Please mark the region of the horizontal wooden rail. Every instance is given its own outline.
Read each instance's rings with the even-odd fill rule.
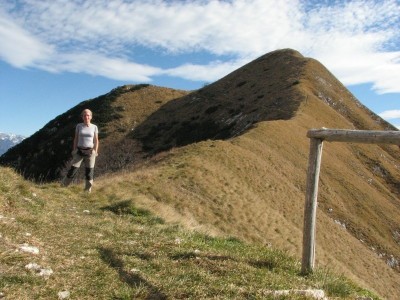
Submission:
[[[350,142],[359,143],[382,144],[393,144],[400,145],[400,131],[381,131],[359,130],[352,130],[330,129],[312,129],[307,132],[307,137],[320,139],[324,141],[331,142]]]

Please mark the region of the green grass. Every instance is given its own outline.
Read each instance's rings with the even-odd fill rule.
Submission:
[[[286,253],[263,245],[245,243],[234,237],[215,237],[187,230],[177,225],[167,223],[144,208],[138,207],[133,199],[119,199],[115,194],[96,191],[89,195],[82,192],[80,186],[72,186],[67,189],[54,184],[35,185],[25,181],[8,169],[2,168],[0,178],[1,237],[0,250],[0,291],[8,299],[56,299],[59,292],[68,290],[72,299],[267,299],[272,297],[267,291],[293,289],[323,289],[329,297],[354,300],[357,295],[378,298],[369,292],[358,287],[343,276],[334,274],[328,270],[317,269],[312,275],[305,277],[300,275],[300,263]],[[54,272],[48,279],[41,277],[35,272],[24,268],[28,263],[36,263],[45,268],[51,268]],[[41,250],[37,255],[16,251],[24,243],[37,247]],[[291,295],[273,299],[308,299],[300,295]]]

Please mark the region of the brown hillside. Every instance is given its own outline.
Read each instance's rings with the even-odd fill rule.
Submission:
[[[208,139],[226,139],[239,135],[261,121],[284,120],[289,120],[297,113],[300,105],[310,97],[315,96],[333,108],[340,116],[345,118],[351,123],[351,127],[359,129],[396,130],[393,126],[381,119],[366,108],[331,74],[318,62],[304,57],[298,52],[288,49],[273,52],[265,55],[246,65],[218,81],[188,95],[165,104],[161,109],[156,111],[135,129],[132,136],[143,142],[144,150],[152,153]]]
[[[301,258],[303,212],[309,141],[306,137],[307,130],[320,127],[350,129],[396,130],[393,126],[381,119],[365,107],[321,64],[292,50],[280,50],[265,55],[212,84],[191,93],[149,86],[132,86],[118,88],[112,93],[81,104],[74,113],[68,112],[67,116],[78,115],[82,107],[89,106],[94,111],[95,123],[100,120],[100,130],[104,133],[97,169],[97,175],[118,170],[132,163],[132,169],[127,168],[114,176],[103,176],[95,182],[100,193],[116,187],[122,199],[130,199],[153,210],[167,220],[179,222],[211,233],[236,236],[248,241],[256,241],[284,249]],[[342,272],[364,286],[389,299],[400,299],[399,283],[400,239],[400,195],[399,149],[394,146],[325,143],[322,162],[317,229],[317,264],[326,265],[338,272]],[[35,150],[26,162],[15,147],[12,154],[8,153],[0,159],[2,164],[12,164],[26,174],[30,164],[38,164],[42,153],[49,155],[47,148]],[[41,145],[59,145],[60,138],[49,134]],[[70,141],[64,139],[65,157],[69,149]],[[62,173],[60,163],[51,180]],[[70,118],[68,122],[72,136],[74,120]],[[113,112],[113,118],[105,118],[104,111]],[[39,171],[30,176],[38,177]]]
[[[17,170],[26,178],[38,181],[52,181],[60,179],[65,172],[70,156],[75,127],[77,123],[82,122],[80,114],[83,109],[88,108],[93,111],[93,121],[99,128],[99,136],[101,140],[101,153],[96,164],[96,172],[98,176],[120,169],[128,164],[142,160],[142,154],[132,156],[132,152],[140,152],[140,147],[136,141],[129,139],[124,139],[126,135],[142,122],[153,112],[170,100],[187,94],[188,92],[153,86],[144,85],[130,85],[117,88],[104,95],[82,102],[68,111],[52,120],[40,130],[4,154],[0,158],[0,165],[10,166]]]
[[[126,174],[101,179],[98,183],[100,193],[106,193],[118,186],[116,198],[129,199],[153,211],[170,222],[177,222],[192,228],[212,234],[237,237],[252,242],[258,242],[287,251],[301,259],[303,214],[306,170],[308,151],[308,141],[305,137],[309,124],[317,123],[304,111],[292,120],[264,122],[246,134],[228,141],[208,141],[174,149],[163,159],[150,166]],[[400,277],[397,269],[388,267],[387,261],[390,256],[399,257],[399,241],[395,233],[399,231],[399,206],[397,196],[381,183],[378,175],[368,168],[354,156],[352,147],[341,144],[326,144],[323,159],[317,229],[317,266],[326,266],[339,273],[343,273],[365,287],[375,291],[387,299],[397,299],[399,295],[398,284]],[[376,164],[382,162],[379,147],[365,145],[358,149],[377,156]],[[394,157],[385,157],[386,164],[392,165],[389,169],[393,171],[395,161]],[[329,123],[336,123],[333,118]]]
[[[300,82],[300,78],[307,60],[302,57],[299,53],[291,50],[286,50],[271,53],[261,57],[212,84],[193,92],[182,98],[171,101],[155,112],[135,129],[132,136],[142,141],[145,151],[155,153],[178,146],[186,145],[191,143],[209,139],[225,139],[240,135],[260,121],[287,120],[293,118],[305,96],[295,88]]]
[[[149,167],[114,179],[124,187],[121,192],[127,198],[132,189],[135,199],[165,217],[212,233],[237,236],[246,240],[264,242],[301,256],[303,211],[309,142],[306,136],[307,130],[320,127],[354,129],[395,130],[393,126],[378,117],[365,107],[317,61],[305,58],[293,51],[285,50],[266,55],[213,84],[183,98],[169,102],[161,111],[157,111],[133,132],[142,139],[147,151],[161,152],[163,145],[178,146],[207,138],[202,134],[196,135],[210,119],[215,121],[210,128],[219,127],[230,138],[225,141],[207,141],[173,149],[166,158]],[[317,234],[317,264],[324,265],[343,273],[388,299],[397,299],[400,295],[398,284],[400,280],[398,262],[400,257],[399,242],[400,220],[398,147],[390,146],[325,143],[320,186]],[[235,109],[239,98],[253,99],[254,111],[243,106],[243,120],[230,115],[232,123],[226,122],[230,108]],[[271,70],[272,74],[280,74],[279,63],[272,69],[276,60],[287,63],[286,77],[265,79],[259,70]],[[257,105],[256,95],[267,94],[269,85],[279,87],[279,91],[271,90],[272,98],[264,97],[267,109],[261,104]],[[175,140],[188,122],[192,125],[186,140]],[[214,90],[212,98],[203,97],[201,102],[190,101],[210,90]],[[278,94],[284,94],[277,111],[272,104]],[[236,97],[244,80],[249,84],[249,89]],[[260,93],[251,89],[256,87],[252,80],[264,83]],[[168,121],[167,115],[173,120],[181,111],[184,122]],[[224,105],[206,114],[207,107],[216,107],[221,101]],[[155,140],[147,138],[157,131],[161,132]],[[259,116],[258,123],[250,121],[257,111]],[[218,139],[209,134],[208,139]],[[100,184],[106,185],[107,179]]]

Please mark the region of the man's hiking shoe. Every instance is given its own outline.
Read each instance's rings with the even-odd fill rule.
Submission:
[[[62,187],[66,187],[70,185],[73,179],[72,178],[64,177],[62,181],[61,180],[61,185]]]
[[[85,190],[86,192],[91,193],[92,186],[93,184],[93,180],[86,180],[85,186]]]

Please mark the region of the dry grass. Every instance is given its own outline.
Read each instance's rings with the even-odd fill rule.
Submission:
[[[111,120],[104,129],[109,133],[108,139],[110,139],[115,142],[117,140],[125,137],[125,135],[133,130],[154,112],[158,110],[162,106],[171,100],[182,97],[189,93],[186,91],[177,90],[153,86],[148,86],[120,95],[112,105],[114,108],[118,108],[121,118]],[[133,88],[136,86],[126,86],[128,90]],[[105,145],[111,142],[106,140]]]
[[[310,277],[299,276],[300,266],[298,261],[286,253],[257,243],[249,244],[234,238],[215,237],[194,231],[189,231],[171,223],[166,223],[160,218],[142,207],[140,197],[155,195],[157,187],[149,194],[150,184],[144,184],[156,174],[151,172],[114,178],[108,184],[89,195],[82,192],[79,185],[66,189],[53,184],[35,185],[22,179],[9,169],[1,168],[0,182],[1,196],[0,292],[7,299],[56,299],[59,292],[68,291],[72,299],[268,299],[268,290],[315,288],[323,290],[332,297],[351,299],[358,295],[367,295],[378,299],[370,293],[359,288],[343,276],[336,276],[332,272],[320,269]],[[45,269],[50,269],[54,272],[46,278],[39,275],[38,271],[26,270],[28,263],[35,263]],[[18,250],[24,244],[36,247],[40,253],[32,254]],[[180,170],[179,166],[170,163],[170,176],[178,175],[174,170]],[[290,299],[308,299],[304,296],[291,296]]]
[[[100,184],[106,191],[110,180],[118,182],[121,187],[119,193],[123,197],[132,190],[139,191],[137,202],[171,222],[176,222],[211,235],[234,236],[249,242],[267,244],[288,252],[299,259],[301,255],[304,195],[309,141],[305,138],[308,128],[325,126],[347,128],[348,120],[339,121],[330,115],[329,109],[321,103],[310,99],[295,118],[289,121],[279,121],[259,123],[256,129],[229,141],[207,141],[175,149],[155,159],[153,163],[133,173],[102,179]],[[385,179],[376,174],[357,157],[357,152],[373,157],[374,165],[385,165],[385,169],[397,176],[396,158],[377,145],[353,145],[326,143],[323,156],[317,230],[317,264],[328,267],[345,274],[360,284],[375,291],[389,299],[396,299],[399,293],[397,284],[400,280],[399,272],[387,266],[385,253],[399,257],[398,242],[391,236],[398,226],[398,204],[395,192],[385,184]],[[318,109],[323,123],[310,117],[309,108]],[[347,225],[345,229],[336,222]]]

